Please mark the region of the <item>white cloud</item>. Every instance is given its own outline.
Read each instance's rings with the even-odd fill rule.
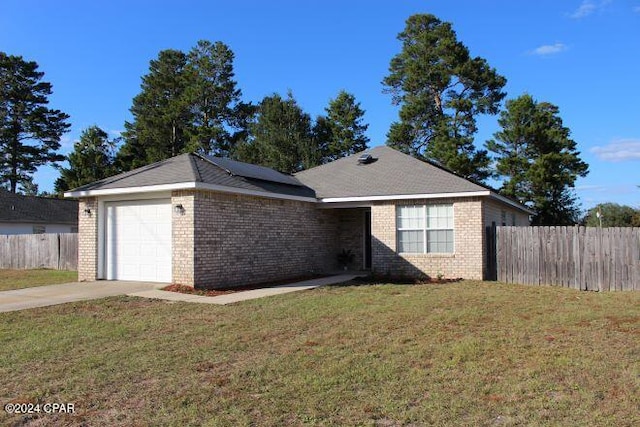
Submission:
[[[535,55],[544,56],[556,54],[567,50],[567,46],[562,43],[556,43],[552,45],[543,45],[538,47],[529,53]]]
[[[602,0],[599,2],[592,0],[584,0],[580,5],[574,12],[569,15],[571,19],[581,19],[593,14],[596,11],[604,9],[612,0]]]
[[[580,5],[577,10],[572,13],[570,17],[574,19],[580,19],[590,15],[597,9],[597,5],[593,1],[589,0],[584,0]]]
[[[618,162],[640,160],[640,139],[619,139],[613,141],[606,145],[593,147],[590,151],[596,155],[601,160],[609,162]]]
[[[607,187],[603,185],[581,185],[575,187],[576,191],[580,191],[599,192],[603,192],[607,191]]]

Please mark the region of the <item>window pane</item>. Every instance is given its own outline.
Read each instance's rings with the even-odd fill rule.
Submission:
[[[427,228],[434,229],[449,229],[453,228],[453,205],[428,205],[427,208]]]
[[[397,211],[397,227],[400,229],[420,229],[424,228],[424,215],[422,206],[398,206]]]
[[[453,230],[436,230],[434,231],[427,231],[427,251],[431,253],[453,253]]]
[[[423,237],[424,233],[421,231],[398,231],[398,252],[405,253],[424,253],[424,244]]]
[[[453,229],[453,224],[454,220],[453,213],[453,205],[445,205],[444,208],[444,215],[446,219],[446,224],[445,228],[452,229]]]

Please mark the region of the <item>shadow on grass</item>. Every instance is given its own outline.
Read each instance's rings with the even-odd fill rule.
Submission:
[[[414,277],[398,275],[390,275],[372,274],[367,276],[357,277],[349,281],[327,286],[334,287],[353,287],[377,285],[381,284],[404,285],[419,285],[442,284],[454,283],[462,281],[462,278],[449,279],[443,278],[433,278],[427,275],[423,275],[419,277]]]

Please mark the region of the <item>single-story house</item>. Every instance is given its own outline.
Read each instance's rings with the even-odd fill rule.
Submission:
[[[490,224],[528,226],[531,212],[522,205],[433,164],[421,161],[384,145],[290,176],[267,168],[226,159],[195,154],[184,154],[72,190],[66,196],[79,198],[79,280],[108,279],[168,282],[208,288],[227,287],[278,280],[339,269],[337,254],[350,249],[355,257],[349,268],[396,276],[438,276],[482,279],[485,274],[486,245],[484,228]]]
[[[68,233],[74,233],[78,231],[78,201],[15,194],[0,188],[0,235],[23,234]]]

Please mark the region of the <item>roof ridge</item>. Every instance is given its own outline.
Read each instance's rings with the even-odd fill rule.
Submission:
[[[196,182],[203,182],[203,179],[197,164],[196,158],[201,158],[197,153],[193,152],[192,153],[188,153],[189,155],[189,159],[191,168]]]
[[[232,173],[232,171],[216,162],[215,159],[220,158],[222,157],[219,157],[210,155],[206,155],[196,154],[197,155],[204,160],[208,161],[211,164],[223,170],[232,176],[236,176]],[[228,159],[231,160],[233,159]]]

